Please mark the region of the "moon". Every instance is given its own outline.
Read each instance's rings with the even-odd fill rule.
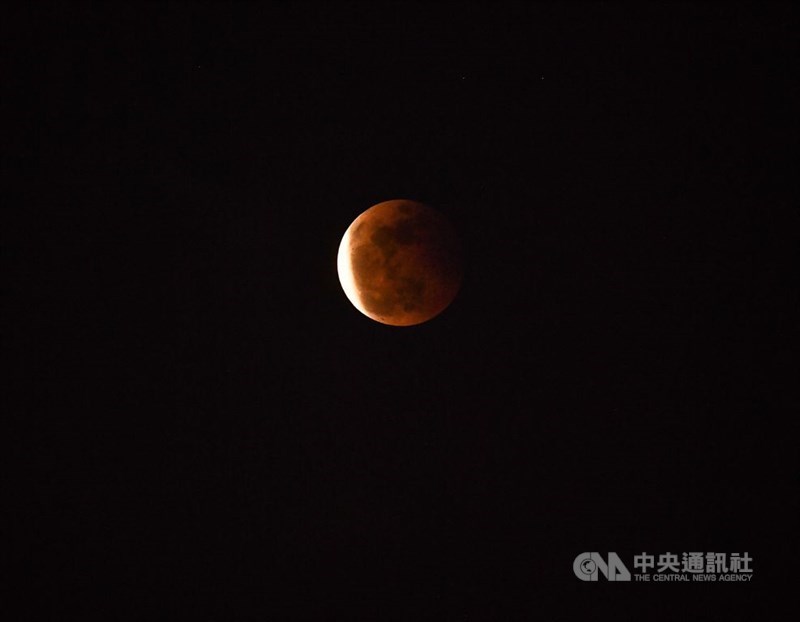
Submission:
[[[424,204],[409,200],[398,199],[386,201],[373,206],[359,215],[350,225],[342,238],[337,255],[337,267],[339,279],[347,298],[361,313],[378,322],[394,326],[411,326],[425,322],[440,314],[454,299],[461,285],[462,273],[460,243],[453,227],[441,213]]]

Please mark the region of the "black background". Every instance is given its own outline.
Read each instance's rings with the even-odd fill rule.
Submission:
[[[5,507],[20,529],[9,533],[21,552],[12,558],[30,619],[403,619],[750,619],[777,607],[797,554],[796,396],[789,387],[797,368],[785,363],[796,321],[789,266],[796,253],[795,181],[787,160],[797,140],[797,21],[790,5],[680,4],[163,4],[119,5],[60,3],[6,8],[5,180],[16,214],[5,229],[10,297],[11,384],[23,399],[11,412],[22,488]],[[375,203],[398,197],[427,202],[449,216],[466,246],[466,277],[456,301],[434,321],[411,328],[385,327],[357,313],[342,293],[334,267],[338,242],[352,219]],[[572,574],[572,560],[582,551],[617,551],[630,568],[637,552],[750,552],[754,574],[750,584],[583,583]]]

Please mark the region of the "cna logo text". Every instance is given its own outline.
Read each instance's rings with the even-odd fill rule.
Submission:
[[[573,563],[573,569],[576,576],[583,581],[597,581],[600,574],[610,581],[631,581],[631,573],[620,559],[617,554],[613,552],[609,552],[607,558],[608,562],[604,560],[600,553],[594,552],[585,552],[577,555]]]
[[[616,552],[610,552],[604,557],[600,552],[585,552],[576,556],[573,562],[573,570],[576,577],[583,581],[599,581],[601,576],[605,580],[614,582],[621,581],[629,582],[633,580],[642,582],[721,581],[731,582],[752,580],[751,556],[746,552],[729,554],[713,552],[684,552],[679,556],[675,553],[649,554],[645,552],[633,556],[633,566],[635,571],[633,575]]]

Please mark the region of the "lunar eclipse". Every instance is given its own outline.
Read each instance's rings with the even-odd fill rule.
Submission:
[[[337,259],[338,276],[347,298],[361,313],[378,322],[394,326],[410,326],[425,322],[437,316],[450,305],[459,290],[462,277],[462,263],[460,243],[453,227],[441,213],[422,203],[408,200],[390,200],[375,205],[358,216],[347,229],[340,243]]]

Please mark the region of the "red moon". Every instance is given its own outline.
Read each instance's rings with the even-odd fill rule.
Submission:
[[[343,236],[338,251],[337,266],[340,282],[348,299],[362,313],[375,321],[392,326],[410,326],[425,322],[440,314],[453,300],[460,287],[462,275],[460,245],[455,231],[442,214],[424,204],[408,200],[390,200],[373,206],[358,216],[351,224]]]

